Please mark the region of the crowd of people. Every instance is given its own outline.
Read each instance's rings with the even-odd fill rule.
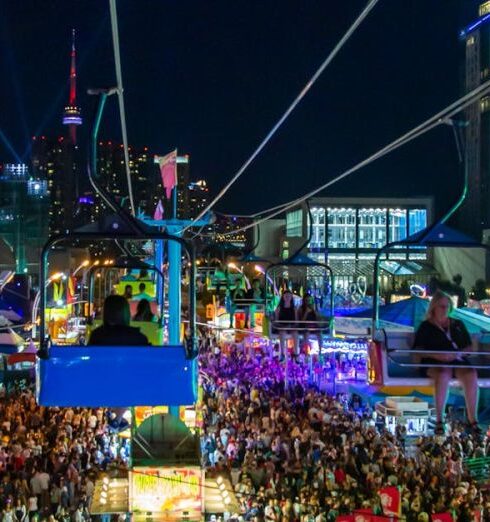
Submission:
[[[112,465],[125,466],[129,455],[129,444],[118,437],[116,432],[110,429],[111,420],[104,409],[74,409],[46,408],[38,406],[31,391],[25,390],[0,398],[0,522],[29,522],[33,521],[60,522],[82,522],[90,519],[89,509],[97,473]]]
[[[403,428],[392,434],[376,423],[376,415],[369,405],[346,395],[328,396],[308,384],[308,373],[300,362],[289,361],[289,385],[285,388],[285,363],[268,352],[246,353],[239,344],[229,354],[205,345],[200,359],[204,380],[204,432],[202,438],[202,463],[211,473],[228,474],[240,503],[240,513],[234,516],[234,520],[318,522],[336,520],[337,515],[352,513],[355,509],[368,508],[377,513],[382,513],[378,491],[385,486],[397,486],[401,494],[402,514],[408,522],[428,521],[432,513],[449,512],[460,522],[475,521],[475,511],[482,510],[484,520],[490,520],[490,493],[478,487],[463,464],[463,458],[485,456],[490,452],[486,440],[456,421],[448,425],[445,435],[423,437],[414,444],[407,444]]]

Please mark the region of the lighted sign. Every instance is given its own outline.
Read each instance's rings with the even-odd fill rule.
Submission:
[[[175,468],[158,468],[143,467],[134,468],[130,475],[131,492],[130,496],[131,502],[130,508],[132,512],[155,513],[164,513],[168,516],[183,517],[185,513],[191,517],[201,513],[203,508],[203,488],[204,478],[201,469],[197,467]]]
[[[145,420],[153,415],[162,414],[168,414],[169,410],[168,406],[161,406],[151,407],[143,406],[139,406],[134,408],[135,412],[135,424],[138,428]]]
[[[480,17],[490,13],[490,0],[482,3],[479,7],[479,15]]]
[[[202,426],[202,413],[196,413],[196,409],[192,406],[179,406],[179,418],[188,428],[192,429]],[[161,414],[168,414],[169,410],[168,406],[162,406],[151,407],[145,406],[139,406],[134,408],[135,414],[135,426],[139,427],[145,420],[154,415]]]

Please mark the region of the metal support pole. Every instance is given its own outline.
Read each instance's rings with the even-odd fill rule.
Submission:
[[[155,243],[155,265],[161,272],[163,267],[164,251],[164,242],[161,240],[156,240]],[[163,312],[164,290],[164,283],[163,278],[157,275],[156,288],[156,296],[159,307]]]
[[[181,305],[181,251],[181,245],[176,241],[168,241],[168,257],[169,265],[168,272],[169,276],[168,280],[169,318],[169,344],[175,346],[180,345]],[[181,225],[169,225],[167,228],[168,232],[172,234],[181,232]]]

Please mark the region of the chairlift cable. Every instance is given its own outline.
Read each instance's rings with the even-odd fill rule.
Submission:
[[[359,170],[364,167],[426,133],[436,127],[447,122],[447,119],[455,115],[465,108],[474,103],[484,95],[490,91],[490,80],[489,80],[473,90],[430,118],[370,156],[319,187],[302,196],[283,205],[278,206],[263,211],[259,214],[264,214],[276,209],[274,212],[247,225],[239,228],[232,231],[223,233],[223,237],[245,231],[278,215],[294,207]]]
[[[133,217],[136,217],[131,178],[129,159],[129,151],[125,111],[121,64],[119,37],[118,29],[117,12],[116,0],[109,0],[112,32],[115,65],[117,85],[117,90],[119,106],[119,111],[121,123],[121,128],[123,143],[125,166],[128,188],[128,192],[130,204],[130,210]]]
[[[214,207],[217,202],[221,199],[255,159],[264,148],[293,111],[306,95],[323,72],[339,52],[376,4],[379,0],[370,0],[368,4],[356,19],[307,83],[300,92],[278,121],[269,132],[252,154],[245,162],[226,185],[221,190],[215,198],[196,216],[195,221],[199,220]],[[190,223],[184,230],[193,225]]]

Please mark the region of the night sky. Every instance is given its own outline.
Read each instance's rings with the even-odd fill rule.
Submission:
[[[191,178],[206,178],[214,192],[221,188],[253,151],[366,4],[366,0],[118,0],[123,75],[130,145],[149,146],[152,152],[165,153],[176,147],[191,156]],[[457,34],[462,26],[476,18],[478,2],[471,0],[381,0],[269,145],[218,206],[218,210],[241,213],[257,211],[298,196],[333,177],[448,105],[461,94],[462,46]],[[109,10],[106,0],[4,0],[0,8],[0,163],[28,157],[28,145],[33,134],[62,135],[61,113],[68,96],[69,51],[72,26],[77,29],[79,103],[86,123],[79,135],[82,144],[86,141],[93,100],[84,94],[88,87],[115,85]],[[444,126],[330,189],[327,195],[380,196],[434,195],[440,213],[457,197],[461,177],[451,128]],[[102,132],[104,138],[120,140],[116,97],[112,98]]]

